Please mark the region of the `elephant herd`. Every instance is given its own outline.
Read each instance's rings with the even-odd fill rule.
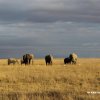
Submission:
[[[31,62],[33,64],[34,59],[34,55],[32,54],[25,54],[24,56],[23,54],[21,61],[20,59],[21,66],[22,64],[29,65]],[[13,58],[9,58],[8,61],[8,65],[18,63],[19,65],[19,61],[17,59]]]
[[[32,63],[33,65],[34,59],[34,55],[32,54],[27,54],[23,55],[21,60],[20,61],[21,66],[22,64],[29,65]],[[68,56],[70,57],[64,58],[64,64],[76,64],[77,62],[77,58],[78,58],[77,54],[73,53]],[[51,55],[46,55],[45,57],[45,61],[46,65],[52,65],[53,63],[53,56]],[[8,65],[18,63],[20,62],[16,59],[14,58],[9,58],[8,61]]]

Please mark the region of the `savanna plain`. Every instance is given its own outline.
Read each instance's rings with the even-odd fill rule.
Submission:
[[[28,65],[14,64],[16,65],[7,65],[7,59],[0,59],[0,100],[100,100],[100,58],[79,58],[76,65],[68,64],[64,65],[63,60],[62,58],[54,58],[52,67],[51,65],[46,66],[45,63],[44,59],[36,59],[34,60],[34,64]],[[97,93],[92,93],[92,92],[96,92]]]

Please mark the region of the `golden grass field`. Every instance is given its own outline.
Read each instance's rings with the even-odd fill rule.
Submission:
[[[63,63],[63,59],[59,58],[53,60],[53,65],[51,66],[46,66],[45,63],[44,59],[35,59],[34,61],[34,65],[29,65],[27,66],[18,64],[14,65],[7,65],[7,59],[1,59],[0,62],[0,100],[100,100],[100,63],[100,59],[98,58],[82,58],[78,59],[78,63],[75,65],[69,65],[71,64],[64,65]],[[99,93],[89,93],[89,94],[86,92],[94,92],[92,91],[97,92],[99,92]]]

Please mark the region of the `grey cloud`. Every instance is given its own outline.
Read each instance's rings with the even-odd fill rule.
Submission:
[[[90,24],[84,23],[66,22],[58,22],[54,23],[30,23],[32,24],[24,23],[4,25],[0,25],[3,27],[1,27],[2,31],[0,35],[0,46],[18,46],[51,46],[49,45],[56,46],[64,46],[62,47],[69,46],[80,46],[85,43],[94,43],[94,40],[96,43],[100,43],[100,26],[97,25],[99,24]]]
[[[98,0],[0,0],[0,47],[2,50],[0,54],[2,55],[6,54],[4,55],[11,54],[9,53],[10,51],[12,55],[12,51],[10,50],[9,49],[7,53],[7,48],[15,48],[13,54],[16,55],[15,50],[19,52],[19,51],[23,53],[25,51],[16,49],[16,47],[20,47],[26,50],[27,52],[26,48],[31,49],[29,48],[38,48],[36,47],[43,48],[48,48],[46,52],[47,54],[50,48],[52,52],[52,47],[56,48],[54,49],[55,55],[59,49],[65,51],[71,47],[70,53],[73,47],[74,48],[82,47],[82,49],[89,47],[91,47],[95,48],[100,47],[100,5],[99,7],[100,1]],[[40,54],[41,51],[37,52]],[[33,49],[31,50],[34,51]],[[5,50],[6,52],[3,51]]]
[[[65,21],[73,21],[80,22],[78,21],[93,22],[100,22],[100,5],[99,7],[100,1],[98,0],[65,0],[20,0],[7,0],[9,1],[4,0],[0,0],[0,21],[1,23],[5,22],[9,23],[26,22],[48,22]]]

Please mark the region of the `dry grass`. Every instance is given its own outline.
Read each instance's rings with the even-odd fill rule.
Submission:
[[[7,63],[7,59],[4,59],[0,60],[0,100],[100,100],[100,94],[87,94],[88,91],[99,91],[100,93],[100,59],[94,58],[90,58],[86,59],[83,58],[79,59],[77,64],[75,65],[63,65],[63,59],[54,59],[53,65],[51,66],[46,66],[44,60],[42,59],[35,59],[34,64],[35,65],[24,66],[26,65],[12,65],[8,66]]]

